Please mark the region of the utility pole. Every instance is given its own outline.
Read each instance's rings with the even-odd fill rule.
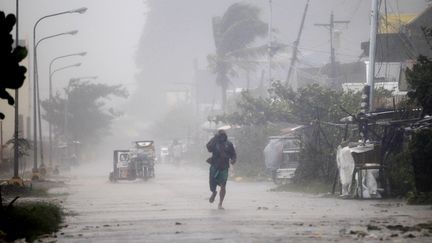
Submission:
[[[13,179],[18,180],[20,180],[18,172],[19,172],[19,119],[19,89],[15,89],[15,112],[14,117],[15,115],[14,128],[14,174]],[[19,0],[16,0],[16,34],[15,47],[18,47],[19,43]]]
[[[195,77],[195,81],[193,85],[195,89],[195,102],[196,116],[199,120],[199,92],[198,88],[199,82],[198,78],[199,70],[198,61],[195,57],[193,64],[194,64]]]
[[[349,21],[343,20],[335,21],[334,18],[333,12],[331,12],[329,24],[325,24],[319,23],[320,24],[315,24],[315,26],[319,26],[328,28],[329,29],[330,39],[330,54],[331,52],[330,59],[331,67],[330,74],[330,78],[332,83],[335,84],[336,72],[335,50],[334,49],[333,43],[334,29],[336,24],[347,24],[351,22]]]
[[[271,87],[272,83],[272,54],[273,56],[272,47],[272,0],[269,0],[269,17],[268,36],[268,68],[269,84],[269,88]]]
[[[44,176],[46,175],[46,170],[44,162],[43,143],[42,131],[42,127],[40,107],[41,99],[40,101],[39,88],[39,82],[38,78],[36,79],[37,85],[37,92],[38,111],[38,116],[39,134],[39,139],[40,155],[41,163],[39,168],[39,172]],[[36,67],[37,69],[37,64]]]
[[[289,69],[286,80],[286,86],[288,86],[293,68],[295,63],[297,59],[298,45],[299,45],[302,32],[305,20],[306,15],[308,8],[310,0],[307,0],[307,2],[304,11],[300,27],[297,37],[296,41],[294,42],[293,51],[293,52]]]
[[[367,72],[367,86],[368,84],[370,88],[369,97],[369,111],[373,111],[374,109],[373,105],[374,89],[375,66],[376,43],[376,39],[378,24],[378,10],[379,0],[372,0],[371,13],[371,27],[370,31],[369,54],[369,60]]]

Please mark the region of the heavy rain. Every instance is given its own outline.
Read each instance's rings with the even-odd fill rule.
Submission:
[[[431,242],[432,237],[432,0],[77,0],[0,0],[0,242]]]

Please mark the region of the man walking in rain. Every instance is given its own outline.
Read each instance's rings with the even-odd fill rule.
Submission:
[[[228,141],[226,132],[223,130],[219,130],[211,140],[207,143],[207,147],[208,151],[212,153],[212,157],[206,161],[210,163],[210,167],[209,180],[210,190],[212,193],[209,199],[209,203],[213,203],[217,194],[216,186],[220,186],[220,191],[219,195],[220,199],[218,209],[224,209],[222,205],[225,196],[226,190],[226,184],[228,177],[228,173],[230,165],[230,159],[233,165],[236,161],[236,153],[233,144],[229,141]]]

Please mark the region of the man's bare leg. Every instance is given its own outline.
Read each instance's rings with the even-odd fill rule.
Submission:
[[[216,189],[215,191],[213,191],[209,199],[209,202],[212,203],[213,203],[217,194],[217,193]]]
[[[224,209],[222,205],[226,192],[226,186],[221,186],[220,193],[219,192],[220,201],[218,207],[218,209]]]

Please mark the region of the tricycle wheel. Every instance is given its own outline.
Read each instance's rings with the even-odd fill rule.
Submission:
[[[109,177],[109,181],[112,182],[116,182],[116,179],[113,172],[110,172]]]
[[[148,180],[149,176],[149,172],[147,167],[143,167],[143,178],[144,180]]]

